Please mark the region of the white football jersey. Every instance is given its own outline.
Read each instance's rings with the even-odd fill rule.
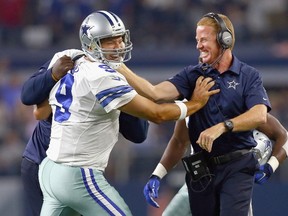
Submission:
[[[79,166],[87,168],[95,168],[101,170],[106,168],[111,151],[118,139],[119,129],[119,116],[120,112],[118,108],[131,101],[137,93],[127,82],[124,76],[103,63],[89,61],[82,57],[76,63],[73,69],[66,74],[53,88],[50,93],[49,102],[52,108],[53,116],[50,145],[47,151],[47,156],[53,161],[72,166]]]

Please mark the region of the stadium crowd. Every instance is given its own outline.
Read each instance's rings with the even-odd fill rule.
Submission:
[[[285,0],[256,0],[252,1],[246,0],[192,0],[194,1],[180,0],[176,1],[170,0],[110,0],[104,1],[82,0],[53,0],[49,1],[41,0],[0,0],[0,41],[1,47],[6,46],[31,46],[35,47],[64,46],[68,47],[78,42],[78,38],[74,38],[75,33],[84,17],[93,11],[101,9],[110,10],[114,12],[120,16],[126,24],[127,28],[130,29],[133,42],[137,47],[142,46],[154,48],[156,46],[177,46],[186,45],[192,42],[191,37],[194,38],[194,32],[188,29],[194,29],[196,21],[200,16],[208,11],[216,11],[221,12],[230,17],[235,26],[238,43],[251,41],[255,43],[262,42],[270,43],[283,41],[288,36],[288,32],[282,27],[288,25],[287,14],[288,2]]]

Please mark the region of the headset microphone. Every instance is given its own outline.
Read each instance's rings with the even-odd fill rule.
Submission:
[[[201,68],[204,72],[205,71],[210,67],[210,65],[206,63],[202,63]]]

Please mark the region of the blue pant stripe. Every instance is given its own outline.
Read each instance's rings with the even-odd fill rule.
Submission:
[[[87,190],[89,194],[93,199],[97,203],[110,215],[118,215],[125,216],[125,213],[108,197],[104,193],[99,187],[96,182],[94,176],[93,170],[92,169],[88,169],[90,175],[87,175],[84,168],[81,168],[81,170],[83,181]],[[88,181],[89,181],[93,183],[94,188],[91,188],[88,183]]]

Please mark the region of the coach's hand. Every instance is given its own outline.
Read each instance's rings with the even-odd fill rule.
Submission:
[[[160,185],[160,178],[158,176],[154,175],[152,175],[149,180],[145,186],[143,191],[145,198],[148,203],[154,207],[159,208],[159,204],[154,200],[154,198],[158,198],[158,193]]]
[[[259,172],[258,170],[255,174],[255,183],[259,184],[263,184],[264,183],[268,180],[273,173],[273,170],[270,164],[268,163],[265,164],[261,166],[260,165]]]

